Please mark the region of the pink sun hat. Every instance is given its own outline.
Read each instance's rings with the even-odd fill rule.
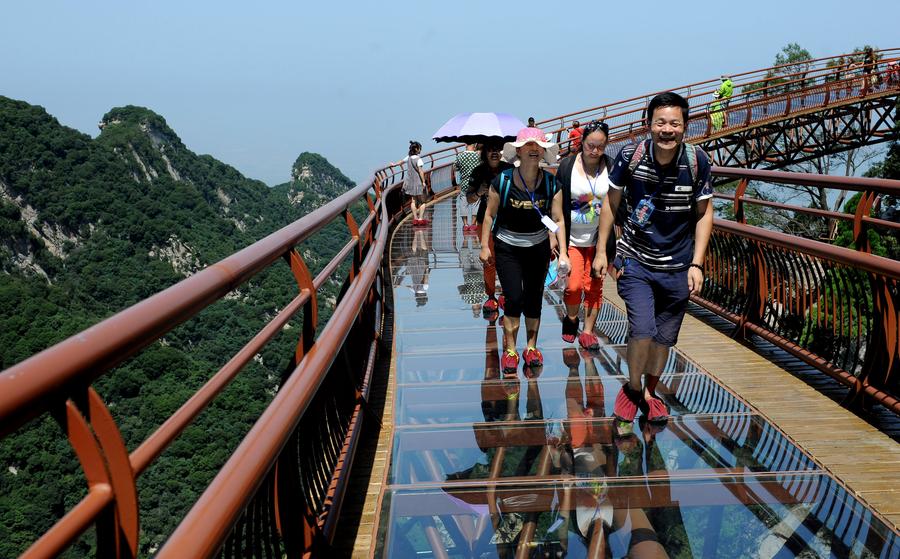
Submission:
[[[503,156],[506,161],[511,163],[517,160],[516,149],[521,147],[530,142],[533,142],[545,149],[544,160],[547,164],[554,165],[557,161],[557,157],[559,149],[558,144],[546,140],[544,132],[540,129],[535,127],[527,127],[520,130],[517,134],[516,140],[512,142],[505,142],[503,150]]]

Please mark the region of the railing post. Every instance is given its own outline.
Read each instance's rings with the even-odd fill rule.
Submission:
[[[750,272],[746,289],[746,303],[743,311],[732,335],[733,338],[743,339],[747,336],[746,325],[750,323],[761,324],[768,293],[767,285],[768,269],[764,255],[758,243],[750,241],[749,267]]]
[[[868,229],[863,220],[863,216],[868,216],[871,210],[872,204],[876,194],[870,191],[865,191],[861,193],[854,217],[853,226],[853,233],[854,245],[858,251],[869,253],[871,252],[871,247],[868,239],[867,230]]]
[[[306,557],[321,538],[321,532],[319,531],[315,513],[310,506],[299,478],[300,466],[297,452],[282,452],[276,464],[276,473],[274,477],[276,518],[283,543],[286,557]],[[298,448],[298,435],[296,431],[287,442],[286,448]]]
[[[313,345],[317,327],[317,294],[312,277],[306,265],[296,249],[292,249],[286,256],[289,262],[291,269],[301,293],[305,290],[309,290],[310,297],[303,310],[304,324],[302,333],[295,350],[295,364],[298,364]]]
[[[735,192],[734,203],[735,221],[742,223],[746,223],[743,200],[747,188],[750,180],[745,178],[740,180]]]
[[[349,275],[349,281],[352,282],[358,274],[362,260],[362,252],[363,248],[360,239],[358,224],[357,223],[349,209],[345,209],[343,213],[351,238],[357,242]]]

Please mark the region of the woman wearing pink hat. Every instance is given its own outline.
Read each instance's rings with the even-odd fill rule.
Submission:
[[[555,164],[559,146],[546,140],[541,129],[531,127],[520,130],[515,141],[506,143],[503,151],[506,161],[518,162],[518,166],[501,172],[493,182],[489,194],[483,223],[480,259],[487,264],[494,260],[505,298],[503,325],[504,329],[504,352],[501,358],[501,367],[505,375],[516,375],[519,359],[516,344],[521,314],[525,316],[527,343],[522,356],[526,366],[532,369],[543,366],[543,356],[536,346],[542,306],[544,281],[551,258],[551,237],[555,247],[566,247],[566,232],[562,207],[562,198],[553,175],[541,169],[540,163]],[[568,258],[564,251],[559,257],[561,266],[569,267]],[[492,235],[494,242],[494,254],[489,248]]]

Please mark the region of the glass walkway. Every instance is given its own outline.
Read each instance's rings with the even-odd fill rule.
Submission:
[[[416,231],[406,222],[395,231],[391,253],[395,311],[394,435],[387,482],[383,490],[375,557],[405,558],[580,557],[900,557],[900,538],[814,461],[739,398],[674,349],[657,389],[674,416],[664,427],[645,424],[639,413],[633,433],[617,434],[611,417],[614,398],[627,377],[625,315],[606,302],[600,315],[601,349],[592,353],[560,340],[561,293],[547,290],[539,345],[546,363],[539,375],[521,371],[515,380],[504,380],[498,371],[502,330],[499,321],[488,321],[480,315],[483,295],[477,236],[462,234],[453,199],[435,203],[430,227]]]

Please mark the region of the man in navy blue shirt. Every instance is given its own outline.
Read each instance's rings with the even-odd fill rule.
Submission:
[[[623,233],[617,244],[617,255],[611,270],[618,283],[617,290],[626,304],[629,324],[629,338],[627,351],[630,379],[617,396],[614,411],[617,419],[630,425],[640,406],[649,421],[665,422],[669,411],[654,392],[671,347],[675,345],[690,294],[700,293],[703,282],[703,264],[712,229],[713,215],[710,161],[703,151],[683,142],[688,116],[688,102],[682,97],[669,91],[653,98],[647,108],[651,139],[641,143],[627,146],[620,151],[609,174],[610,188],[606,203],[602,206],[596,254],[592,269],[599,278],[607,271],[606,244],[621,202],[625,204],[627,217],[622,225]]]

